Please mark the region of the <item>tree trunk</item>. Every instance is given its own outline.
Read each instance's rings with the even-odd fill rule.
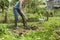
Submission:
[[[7,11],[5,14],[5,23],[7,23]]]
[[[49,13],[47,11],[47,22],[49,19]]]
[[[4,8],[2,8],[2,13],[4,13]]]

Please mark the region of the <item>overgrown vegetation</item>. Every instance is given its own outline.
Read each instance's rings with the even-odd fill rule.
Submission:
[[[20,27],[16,29],[16,30],[14,29],[14,14],[13,13],[12,7],[15,3],[17,0],[12,0],[12,2],[10,3],[10,5],[12,5],[12,6],[10,6],[10,8],[8,7],[9,6],[9,4],[6,4],[5,6],[4,5],[0,4],[0,5],[2,5],[2,7],[8,7],[7,9],[9,9],[4,11],[4,13],[2,13],[2,11],[0,10],[0,40],[60,40],[60,22],[59,21],[60,21],[60,9],[57,9],[57,10],[46,10],[45,8],[40,8],[40,7],[38,7],[39,5],[45,5],[45,3],[41,1],[38,1],[38,0],[29,0],[29,2],[27,1],[26,5],[24,5],[23,10],[24,10],[26,17],[26,20],[27,20],[27,26],[30,27],[31,29],[24,29],[24,27],[22,26],[22,20],[21,20],[21,17],[19,15],[18,26]],[[5,16],[7,16],[7,20],[5,20]],[[1,4],[1,1],[5,2],[5,0],[2,0],[0,1]],[[6,5],[8,5],[8,6],[6,6]],[[0,7],[2,9],[1,6]],[[7,13],[6,15],[5,13]],[[43,20],[41,20],[42,18]],[[7,21],[6,23],[5,21]],[[7,2],[6,2],[7,3]],[[5,3],[4,3],[5,4]]]

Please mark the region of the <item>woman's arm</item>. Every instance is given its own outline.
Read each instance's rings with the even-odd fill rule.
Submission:
[[[20,8],[22,11],[22,4],[23,0],[20,0]]]

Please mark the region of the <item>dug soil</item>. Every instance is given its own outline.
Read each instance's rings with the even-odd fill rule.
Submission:
[[[19,27],[15,29],[11,29],[12,33],[15,34],[16,33],[20,35],[24,34],[28,34],[26,33],[33,31],[44,30],[44,27],[32,27],[26,28],[28,29],[21,27]]]

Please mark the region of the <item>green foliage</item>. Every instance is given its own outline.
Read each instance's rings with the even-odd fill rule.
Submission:
[[[11,32],[12,31],[10,31],[5,27],[7,26],[1,26],[2,31],[4,28],[4,31],[2,33],[0,30],[1,34],[3,33],[2,37],[0,34],[0,39],[7,40],[18,40],[16,39],[21,40],[56,40],[58,38],[56,37],[60,37],[56,34],[56,32],[50,29],[41,30],[37,31],[31,31],[25,35],[19,36],[16,35],[15,37]],[[18,37],[18,38],[17,39],[17,37]]]
[[[49,21],[46,22],[41,25],[48,29],[54,30],[55,28],[60,27],[60,21],[59,23],[60,19],[56,17],[54,18],[55,17],[52,18],[50,17]]]
[[[60,8],[56,10],[55,11],[55,16],[60,16]]]
[[[0,8],[8,7],[9,5],[9,4],[8,0],[0,0]]]
[[[56,40],[57,36],[58,35],[54,32],[50,30],[41,30],[34,32],[35,31],[31,32],[30,31],[27,35],[23,35],[21,38],[21,40]]]
[[[11,7],[12,6],[19,0],[12,0],[10,3]]]
[[[16,39],[14,35],[13,37],[13,35],[9,29],[4,25],[0,25],[0,40],[17,40],[17,37]]]
[[[37,11],[37,6],[39,5],[39,1],[37,0],[31,0],[27,1],[26,7],[26,11],[29,13],[33,13],[33,14],[37,12],[36,9]]]
[[[28,34],[23,34],[19,36],[18,34],[13,34],[13,32],[11,32],[11,30],[6,27],[10,27],[8,26],[13,27],[11,26],[15,24],[12,23],[11,25],[7,24],[4,25],[0,24],[0,40],[58,40],[56,39],[60,36],[58,35],[57,34],[55,30],[57,27],[60,27],[60,23],[59,20],[60,22],[60,17],[51,17],[51,13],[50,15],[51,12],[53,16],[54,15],[54,11],[48,11],[46,10],[42,8],[36,7],[38,6],[40,2],[37,0],[29,0],[29,2],[27,2],[26,8],[25,12],[26,10],[26,14],[27,18],[26,16],[27,20],[31,20],[29,18],[36,20],[39,18],[40,18],[44,17],[44,19],[47,14],[47,12],[48,12],[49,18],[49,20],[42,23],[42,25],[39,21],[37,22],[33,22],[33,21],[29,23],[28,21],[28,25],[31,26],[39,26],[40,27],[41,26],[45,28],[44,30],[32,31],[32,30],[27,33]],[[10,11],[9,9],[8,14],[8,21],[9,23],[13,22],[14,18],[14,16],[12,10]],[[2,7],[8,7],[9,6],[9,2],[6,0],[1,0],[0,3],[0,9]],[[14,5],[16,1],[17,3],[17,0],[16,0],[12,0],[12,3],[11,1],[10,5]],[[0,14],[0,20],[1,22],[4,18],[4,15]],[[59,11],[56,10],[56,13],[59,14],[60,12],[59,13],[60,9],[58,9]],[[57,32],[60,32],[60,30],[57,30]],[[21,19],[22,18],[19,18],[19,22]],[[41,4],[45,4],[43,3],[41,2]],[[19,24],[21,25],[20,22]],[[6,6],[4,6],[4,5],[5,5]]]

